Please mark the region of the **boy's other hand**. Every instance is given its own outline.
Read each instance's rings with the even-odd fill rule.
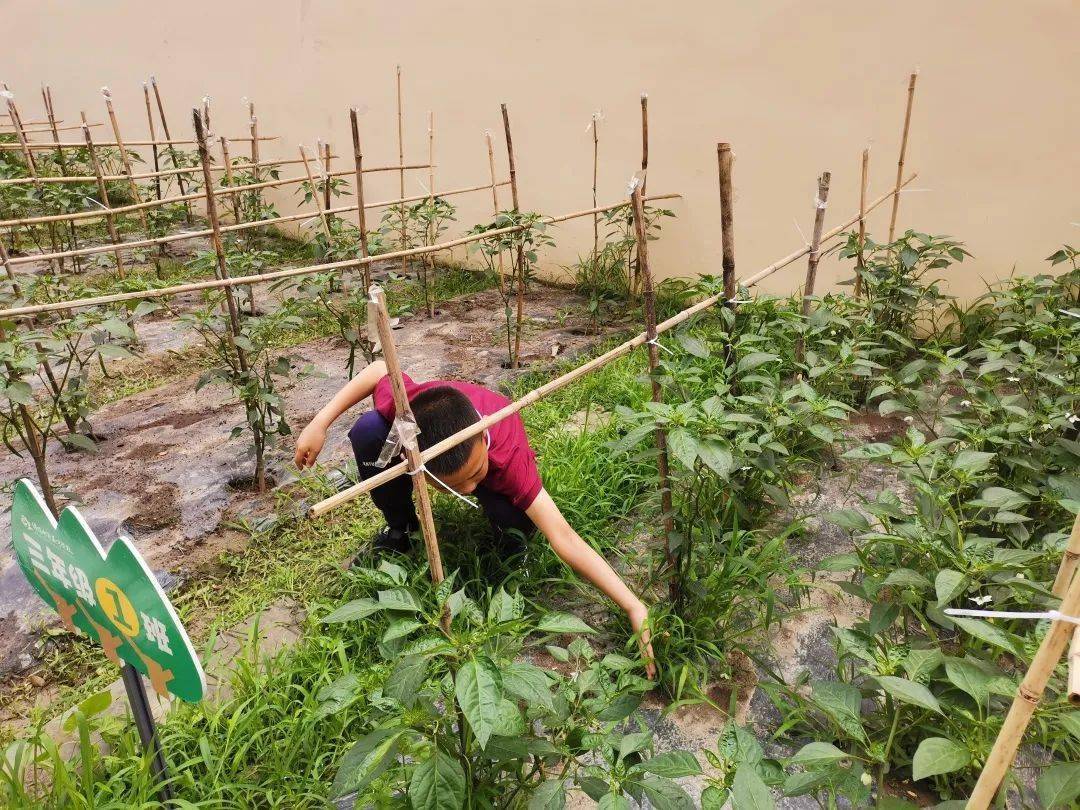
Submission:
[[[651,634],[647,624],[648,614],[648,608],[640,601],[637,606],[628,611],[628,615],[635,634],[639,637],[642,654],[644,659],[647,677],[652,681],[656,675],[656,668],[655,659],[651,643]]]
[[[298,437],[294,462],[299,469],[310,467],[314,464],[326,441],[327,429],[314,421],[307,425]]]

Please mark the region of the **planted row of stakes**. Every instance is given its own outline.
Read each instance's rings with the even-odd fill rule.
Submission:
[[[266,489],[266,457],[276,438],[289,432],[278,388],[291,369],[272,336],[288,324],[289,313],[257,314],[255,286],[291,284],[313,306],[331,314],[349,349],[348,375],[359,356],[371,361],[378,345],[389,370],[398,414],[410,415],[384,291],[372,282],[371,264],[400,259],[403,278],[413,257],[428,316],[435,313],[436,254],[468,244],[494,278],[504,305],[508,364],[519,367],[527,287],[537,267],[539,249],[552,244],[548,225],[592,216],[594,261],[612,247],[601,239],[601,223],[616,230],[617,265],[625,268],[625,288],[642,303],[643,331],[534,390],[454,436],[421,452],[413,437],[405,443],[405,460],[312,506],[314,519],[398,476],[412,475],[431,578],[437,586],[445,579],[429,496],[419,471],[425,463],[528,406],[646,345],[654,403],[663,403],[658,337],[713,307],[734,307],[761,280],[806,257],[801,314],[808,317],[814,308],[817,267],[828,243],[857,225],[857,266],[862,266],[867,214],[890,202],[889,243],[894,239],[901,191],[916,177],[903,175],[917,74],[910,78],[895,182],[886,193],[868,200],[869,149],[862,152],[859,212],[829,229],[825,227],[831,175],[823,171],[817,185],[810,243],[740,281],[735,274],[731,145],[720,143],[717,150],[722,242],[722,289],[660,322],[648,246],[666,212],[647,205],[679,194],[645,195],[648,160],[648,96],[641,95],[642,159],[627,200],[601,206],[597,199],[598,115],[593,117],[593,207],[552,217],[521,209],[508,108],[501,107],[509,179],[498,180],[493,140],[485,134],[490,177],[482,184],[435,192],[434,118],[429,114],[427,161],[405,163],[400,67],[397,72],[398,163],[392,165],[364,166],[357,109],[350,110],[353,167],[333,172],[331,145],[319,142],[312,155],[301,145],[298,158],[266,160],[259,146],[275,138],[260,134],[253,103],[248,107],[249,133],[239,138],[213,137],[209,99],[192,112],[193,140],[172,139],[157,81],[143,84],[149,139],[124,140],[109,90],[102,90],[112,140],[95,140],[85,113],[77,125],[61,126],[48,88],[43,89],[44,122],[23,121],[14,96],[5,88],[7,119],[0,142],[1,257],[6,275],[0,307],[0,349],[5,367],[2,413],[5,443],[14,454],[29,453],[45,500],[55,516],[59,510],[47,463],[49,442],[55,439],[74,450],[93,450],[91,378],[108,360],[129,358],[137,347],[137,323],[144,316],[165,308],[198,332],[214,360],[199,382],[228,385],[243,407],[247,419],[233,434],[249,432],[255,461],[253,481],[260,493]],[[1056,619],[1041,644],[968,805],[988,807],[1014,757],[1023,732],[1073,631],[1067,620]],[[264,271],[279,258],[258,241],[260,229],[301,221],[318,221],[314,264]],[[680,548],[673,538],[667,431],[658,423],[653,431],[672,600],[679,601]],[[457,210],[447,198],[470,193],[491,193],[493,217],[454,239],[443,237]],[[1080,577],[1072,578],[1080,552],[1080,531],[1075,531],[1054,586],[1064,617],[1080,615]],[[209,238],[211,249],[189,264],[193,272],[211,270],[214,278],[179,277],[165,249],[172,243]],[[365,173],[398,172],[398,198],[370,203],[363,194]],[[310,209],[282,216],[261,192],[296,185]],[[427,171],[427,192],[406,197],[406,172]],[[108,265],[108,285],[93,287],[86,262]],[[153,171],[135,172],[135,147],[149,148]],[[189,293],[204,293],[201,309],[185,311],[174,300]],[[379,227],[369,228],[366,216],[370,209],[386,209]],[[80,237],[79,227],[104,222],[105,232]],[[355,204],[334,205],[352,182]],[[498,189],[510,187],[511,205],[503,209]],[[302,166],[303,174],[281,177],[283,166]],[[247,144],[247,156],[230,155],[234,143]],[[80,132],[81,138],[63,140],[63,131]],[[199,208],[208,226],[197,227]]]

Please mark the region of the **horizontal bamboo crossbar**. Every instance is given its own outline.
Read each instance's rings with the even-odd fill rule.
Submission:
[[[44,127],[37,129],[28,129],[24,127],[22,130],[22,134],[49,133],[53,132],[52,127]],[[83,124],[78,125],[62,126],[56,127],[56,131],[81,131]],[[104,126],[102,122],[96,123],[89,123],[85,126],[95,127]],[[6,123],[0,123],[1,127],[14,127],[14,124]],[[14,130],[11,132],[6,132],[0,131],[0,134],[16,134]]]
[[[205,191],[200,191],[187,194],[161,198],[132,204],[63,214],[47,215],[28,218],[0,220],[0,227],[27,226],[59,222],[69,222],[113,216],[174,204],[205,199]],[[286,177],[242,185],[214,187],[213,191],[214,195],[231,194],[307,182],[307,176]],[[427,168],[427,164],[386,167],[379,167],[382,171],[408,169]],[[355,174],[354,169],[327,174],[328,178]],[[125,174],[122,179],[128,179]]]
[[[51,261],[58,259],[114,252],[118,249],[132,249],[156,246],[192,239],[210,237],[213,232],[211,228],[197,231],[186,231],[165,236],[58,252],[33,254],[10,259],[8,264],[17,265]],[[320,216],[318,211],[295,214],[222,226],[218,229],[222,233],[232,233],[289,222],[312,219]],[[428,199],[430,194],[422,194],[409,197],[366,203],[365,209],[380,208]],[[444,191],[437,196],[445,197],[491,189],[491,183]],[[355,211],[356,204],[332,208],[325,212],[331,215]],[[510,181],[500,181],[497,186],[507,185]]]
[[[442,243],[325,264],[285,269],[268,273],[196,282],[150,290],[136,291],[25,306],[0,310],[0,318],[19,316],[54,311],[74,309],[128,301],[175,296],[191,292],[268,283],[286,278],[328,272],[342,271],[380,261],[439,252],[480,240],[522,230],[526,226],[518,225],[472,234]],[[628,206],[628,201],[544,219],[550,224]],[[676,194],[650,196],[647,200],[674,199],[682,195]],[[356,209],[356,205],[329,210],[326,214]],[[372,203],[364,208],[405,202],[408,198],[387,203]],[[472,191],[490,189],[490,183],[467,190]],[[428,199],[429,195],[425,194],[410,199],[419,200]],[[102,246],[109,251],[116,251],[117,245]],[[268,225],[282,220],[276,219],[261,222]],[[320,215],[316,213],[303,215],[311,219]],[[227,232],[230,228],[222,227],[219,232]],[[443,192],[438,196],[446,196],[453,192]]]
[[[648,342],[648,334],[643,332],[563,375],[548,382],[494,413],[421,452],[421,462],[425,463],[473,437],[542,398],[569,385],[586,374],[612,362]],[[408,468],[405,462],[400,462],[369,478],[313,505],[308,512],[311,517],[317,517],[406,473]],[[655,331],[659,334],[674,328],[690,318],[724,300],[725,296],[723,292],[708,297],[657,325]],[[770,265],[741,282],[741,286],[750,287],[782,268],[796,261],[810,252],[810,246],[805,246]],[[913,174],[899,186],[875,200],[864,211],[869,212],[895,195],[918,175]],[[833,238],[857,222],[859,218],[858,214],[822,235],[822,241]]]
[[[195,145],[196,141],[188,139],[162,139],[158,140],[139,140],[125,141],[121,144],[116,141],[109,141],[95,142],[95,147],[110,147],[115,148],[120,146],[129,147],[141,146],[145,147],[179,145]],[[85,142],[79,141],[52,141],[50,142],[29,142],[25,145],[31,150],[54,150],[58,148],[87,149]],[[7,150],[22,150],[22,144],[0,143],[0,149]],[[225,139],[230,142],[250,142],[254,139],[250,136],[239,136]],[[280,136],[259,136],[256,140],[263,141],[277,140]]]

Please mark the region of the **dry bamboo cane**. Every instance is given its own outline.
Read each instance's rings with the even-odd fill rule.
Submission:
[[[1063,597],[1080,563],[1080,514],[1074,521],[1067,547],[1064,552],[1052,589],[1054,596]],[[1069,701],[1075,705],[1080,705],[1080,627],[1075,627],[1068,657],[1067,676],[1067,691]]]
[[[1076,626],[1064,620],[1057,619],[1052,622],[1023,679],[967,804],[967,810],[984,810],[989,807],[1014,760],[1029,722],[1042,697],[1049,679],[1060,662]],[[1065,616],[1080,617],[1080,577],[1075,577],[1067,589],[1058,611]]]
[[[169,177],[189,175],[201,173],[201,169],[197,166],[192,168],[166,169],[155,172],[151,171],[134,173],[131,178],[137,180],[149,179],[150,180]],[[79,184],[92,182],[96,179],[92,176],[40,176],[38,181],[45,184]],[[0,180],[0,185],[27,185],[35,182],[30,178],[6,178]],[[260,167],[265,166],[277,166],[294,165],[302,162],[297,159],[283,159],[260,163]],[[129,176],[125,174],[105,175],[106,181],[111,182],[127,180]],[[400,167],[396,165],[373,168],[367,171],[397,171]],[[403,169],[423,169],[428,167],[424,165],[406,165]],[[212,172],[223,172],[225,167],[214,165],[210,167]],[[96,145],[102,146],[101,142]]]
[[[202,117],[205,130],[208,137],[211,135],[212,131],[210,120],[210,96],[204,96],[202,100]]]
[[[641,169],[642,195],[644,196],[646,192],[649,151],[648,110],[648,93],[642,92],[640,97],[641,109],[642,151]]]
[[[159,88],[155,77],[151,76],[150,81],[154,94],[159,116],[174,168],[179,171],[180,165],[177,151],[173,145]],[[177,173],[178,188],[182,197],[186,194],[184,179],[184,172]],[[192,222],[192,211],[190,202],[185,202],[185,221],[189,226]]]
[[[195,141],[183,139],[174,139],[165,138],[154,140],[147,139],[125,140],[124,144],[128,147],[148,147],[156,144],[163,147],[173,145],[195,145]],[[82,148],[82,144],[76,141],[37,141],[29,144],[30,149],[40,151],[58,148],[73,149]],[[19,150],[19,145],[8,143],[0,143],[0,150],[7,151]],[[231,142],[242,142],[246,143],[250,140],[250,136],[235,136],[227,138]],[[97,145],[101,147],[112,147],[119,148],[119,144],[115,141],[100,141]],[[277,140],[279,136],[260,136],[261,141]]]
[[[328,248],[330,245],[331,233],[326,211],[323,207],[319,198],[319,194],[304,146],[300,143],[299,151],[304,164],[306,174],[312,199],[322,223],[324,233],[327,239]]]
[[[403,117],[402,88],[402,75],[401,66],[397,64],[396,69],[397,128],[399,156],[399,164],[404,164]],[[400,210],[400,236],[402,249],[408,248],[407,224],[407,216],[406,209],[403,204]],[[405,178],[403,170],[399,174],[399,196],[405,198]],[[407,258],[403,256],[401,260],[401,274],[406,277],[408,272]]]
[[[225,182],[228,187],[233,187],[233,176],[232,165],[227,141],[223,136],[220,141],[225,172]],[[239,200],[238,196],[239,192],[235,189],[230,192],[230,199],[232,204],[234,223],[241,223]]]
[[[896,174],[896,183],[898,188],[904,169],[915,89],[918,72],[910,74],[904,121]],[[898,193],[893,199],[891,211],[888,238],[890,243],[895,239],[895,230],[900,198]]]
[[[643,332],[601,355],[550,381],[471,426],[422,451],[422,459],[425,463],[545,397],[566,387],[586,375],[626,355],[648,341],[648,335]],[[313,505],[309,511],[309,517],[317,517],[374,489],[406,473],[406,464],[400,463]],[[674,328],[700,313],[726,300],[722,292],[708,297],[674,315],[656,326],[656,333],[660,334]],[[748,288],[808,254],[810,246],[804,246],[771,264],[742,281],[743,286]],[[834,237],[858,221],[856,215],[823,235],[823,241]],[[872,211],[891,197],[896,191],[889,191],[871,203],[867,210]],[[592,213],[592,210],[564,217],[567,219]],[[913,174],[906,179],[902,185],[907,185],[919,175]],[[668,195],[660,195],[647,199],[663,199]],[[0,312],[0,316],[22,313]],[[621,207],[617,205],[603,210]]]
[[[142,202],[136,181],[131,177],[133,173],[129,155],[123,141],[112,101],[111,93],[107,87],[102,87],[102,93],[118,150],[128,178],[129,188],[135,203]],[[142,227],[149,237],[151,236],[148,221],[144,210],[140,208],[138,211]]]
[[[350,119],[354,156],[354,163],[357,205],[357,217],[360,257],[366,259],[369,255],[367,242],[368,238],[365,211],[363,170],[362,165],[362,152],[360,144],[357,118],[358,114],[356,108],[350,108]],[[372,282],[369,264],[365,263],[362,267],[364,286],[365,290],[369,289]]]
[[[249,121],[251,142],[250,151],[251,161],[253,169],[253,179],[257,182],[259,181],[260,167],[260,156],[258,130],[257,118],[255,112],[255,106],[253,102],[249,102]]]
[[[499,216],[499,204],[496,177],[496,171],[492,136],[490,130],[485,130],[485,138],[487,147],[489,168],[491,183],[493,214],[493,220]],[[506,295],[505,275],[502,251],[500,250],[497,256],[497,279],[499,292],[505,301]]]
[[[717,143],[718,157],[718,175],[720,196],[723,282],[725,297],[730,301],[736,296],[733,219],[732,174],[733,156],[730,143]]]
[[[324,209],[328,210],[332,207],[330,179],[332,175],[330,171],[331,151],[330,144],[326,143],[322,145],[322,152],[319,156],[322,164],[323,190]]]
[[[663,402],[662,390],[658,376],[659,352],[657,342],[655,293],[649,264],[646,225],[640,184],[635,183],[631,198],[631,206],[639,264],[643,285],[643,298],[652,401],[658,404]],[[675,558],[671,548],[672,537],[675,529],[673,507],[669,476],[669,463],[666,431],[658,425],[654,433],[655,443],[658,454],[657,463],[660,488],[662,519],[664,530],[664,555],[671,574],[670,590],[673,602],[679,595],[679,584]]]
[[[592,117],[593,162],[592,185],[592,201],[594,209],[598,204],[598,126],[600,117],[599,112],[595,112]],[[595,273],[599,254],[599,214],[594,214],[593,219],[594,245],[593,255],[594,271]]]
[[[429,165],[428,188],[429,193],[427,203],[429,207],[428,216],[428,244],[433,245],[436,241],[434,212],[435,189],[434,154],[434,116],[433,111],[429,111],[428,141],[429,151],[428,161]],[[433,287],[436,273],[434,254],[428,254],[425,258],[426,272],[428,277],[425,286],[426,305],[429,318],[433,318],[435,314],[435,299]]]
[[[101,167],[92,138],[89,127],[85,127],[83,131],[86,146],[97,182],[98,193],[102,204],[107,210],[105,218],[108,232],[113,245],[121,245],[121,240],[116,227],[114,215],[110,211],[110,203],[106,184],[104,180]],[[117,248],[114,252],[118,276],[122,279],[126,277],[122,256],[122,250]]]
[[[162,196],[161,190],[160,173],[160,158],[158,148],[156,132],[150,98],[148,82],[143,82],[143,87],[145,106],[147,115],[148,129],[150,139],[154,142],[152,146],[152,159],[155,175],[154,179],[155,195],[156,199],[160,200]]]
[[[343,271],[377,261],[385,261],[407,256],[421,256],[430,252],[440,252],[492,237],[523,230],[523,226],[508,227],[460,237],[431,246],[422,246],[403,251],[396,251],[369,257],[275,271],[232,279],[192,282],[168,287],[76,299],[68,301],[31,305],[0,310],[0,318],[19,316],[126,301],[168,297],[191,292],[257,283],[268,283],[285,278],[335,271]],[[595,209],[580,211],[544,218],[548,224],[552,224],[591,215]],[[225,226],[218,229],[219,233],[235,232],[252,224],[247,222],[241,226]],[[650,195],[645,201],[680,198],[679,194]],[[602,212],[626,207],[629,202],[622,202],[598,208]],[[334,209],[335,213],[354,210],[354,206],[345,206]],[[294,218],[311,217],[311,213],[304,213]],[[378,207],[382,203],[372,203],[367,207]],[[489,188],[485,185],[470,190],[479,190]],[[112,250],[112,246],[106,246],[105,253]],[[201,235],[212,236],[213,230]],[[444,192],[444,197],[452,192]],[[272,221],[279,222],[285,218]],[[125,243],[125,247],[133,243]]]
[[[406,459],[405,463],[409,474],[412,478],[419,519],[432,581],[437,585],[445,579],[431,505],[431,499],[423,473],[424,467],[415,435],[401,436]],[[383,291],[377,284],[370,287],[369,322],[369,332],[377,330],[384,360],[391,383],[395,407],[396,419],[415,423],[407,395]],[[375,330],[373,330],[370,321],[374,321]]]
[[[47,117],[55,140],[59,140],[53,103],[50,88],[46,85],[42,85],[42,95]],[[77,229],[73,223],[69,223],[70,244],[72,249],[78,249]],[[67,175],[67,163],[62,149],[57,148],[56,153],[57,159],[63,174]],[[81,271],[81,264],[79,258],[73,258],[73,263],[76,273]]]
[[[187,231],[154,238],[124,242],[122,247],[130,249],[177,242],[210,236],[212,230]],[[255,228],[276,226],[284,223],[313,218],[311,212],[303,212],[296,214],[223,226],[220,231],[231,233]],[[112,248],[108,246],[96,246],[77,250],[24,256],[12,261],[16,264],[24,264],[69,257],[111,252]],[[365,209],[376,209],[424,199],[426,194],[411,197],[374,202],[365,204]],[[444,191],[441,196],[447,197],[489,189],[489,183],[475,186]],[[259,184],[235,187],[237,191],[280,185],[281,181],[270,181]],[[332,208],[328,214],[340,214],[356,210],[356,205],[345,205]],[[111,210],[117,214],[131,207],[116,207]],[[202,193],[186,196],[191,199],[204,197]],[[509,181],[500,181],[499,185],[508,185]],[[183,198],[171,198],[175,203]],[[394,253],[389,259],[397,257],[399,253]],[[94,216],[104,216],[97,212]],[[24,224],[21,220],[14,224]]]
[[[514,271],[514,275],[517,281],[516,298],[516,312],[514,350],[511,359],[511,369],[517,369],[520,364],[520,348],[524,306],[525,268],[524,245],[519,241],[516,251]],[[516,165],[514,156],[512,138],[507,106],[503,103],[501,108],[508,159],[511,188],[513,210],[516,215],[519,211],[519,200],[516,176]]]
[[[856,276],[854,288],[854,297],[857,301],[862,294],[863,280],[862,273],[865,267],[865,259],[864,254],[866,227],[866,198],[868,187],[869,147],[863,150],[862,154],[860,188],[860,210],[858,226],[858,253],[856,259]]]
[[[216,274],[220,283],[230,280],[221,234],[214,191],[209,169],[210,160],[203,123],[198,109],[192,109],[193,121],[203,173],[207,215],[211,225],[211,240],[216,258]],[[249,369],[245,350],[235,342],[235,338],[241,334],[238,306],[231,286],[222,285],[225,291],[225,306],[231,328],[225,331],[230,348],[235,352],[241,370],[246,373]],[[256,481],[260,492],[264,490],[264,481]]]
[[[7,103],[10,118],[14,124],[18,142],[22,149],[28,172],[32,181],[39,192],[43,192],[43,186],[40,181],[37,164],[23,130],[22,121],[14,101],[14,97],[7,90],[4,84],[5,92],[8,92]],[[50,223],[48,229],[50,244],[53,249],[53,255],[59,253],[59,243],[55,227]],[[51,259],[50,263],[58,274],[63,270],[63,259]],[[22,223],[12,223],[17,225]]]
[[[823,227],[831,176],[830,172],[823,172],[818,181],[818,191],[815,200],[815,218],[802,299],[801,312],[803,320],[802,329],[796,342],[795,353],[796,363],[802,363],[804,359],[804,333],[809,315],[815,286],[817,270],[820,259]]]

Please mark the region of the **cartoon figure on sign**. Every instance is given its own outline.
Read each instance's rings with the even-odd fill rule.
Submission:
[[[107,657],[116,664],[128,663],[147,676],[156,692],[163,697],[172,694],[192,703],[201,700],[205,691],[205,676],[188,637],[173,608],[136,548],[124,538],[118,539],[106,554],[77,510],[67,507],[55,521],[33,484],[24,479],[16,484],[12,509],[12,542],[21,568],[42,599],[57,611],[66,629],[85,634],[101,645]]]

